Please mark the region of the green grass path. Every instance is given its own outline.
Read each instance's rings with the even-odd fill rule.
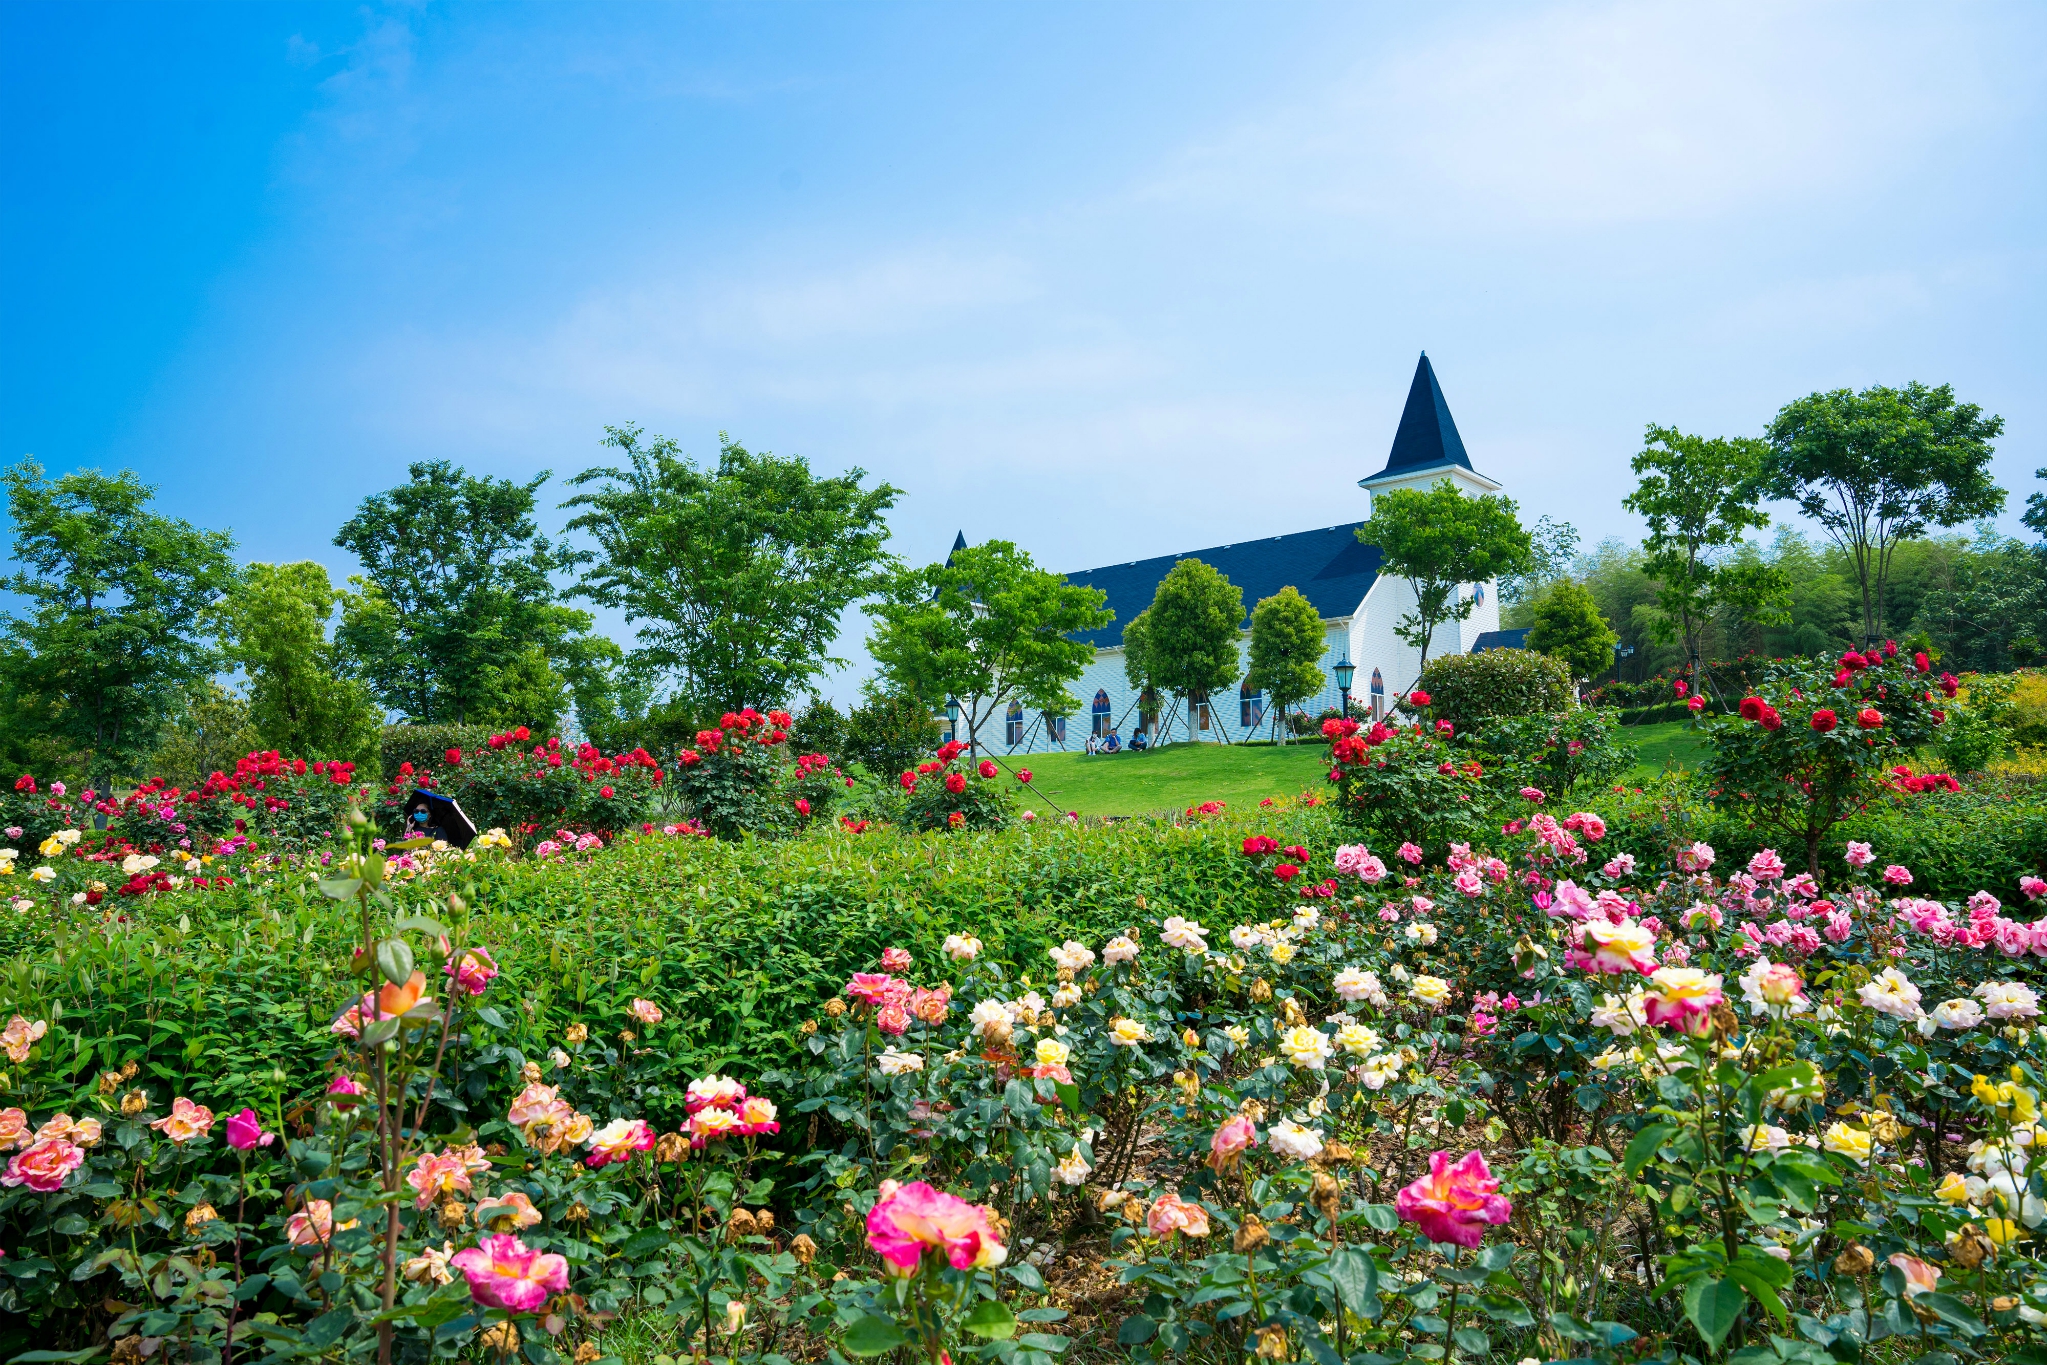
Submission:
[[[1031,768],[1036,789],[1058,810],[1077,810],[1083,814],[1131,816],[1175,811],[1210,800],[1221,800],[1234,810],[1257,806],[1261,799],[1324,790],[1326,748],[1319,740],[1281,747],[1178,743],[1153,752],[1090,756],[1075,752],[1038,753],[1002,759],[1010,768]],[[1682,721],[1626,728],[1621,735],[1637,749],[1637,765],[1623,779],[1637,784],[1661,773],[1668,762],[1692,768],[1703,754],[1703,741]],[[1043,803],[1035,803],[1041,815],[1048,813]]]

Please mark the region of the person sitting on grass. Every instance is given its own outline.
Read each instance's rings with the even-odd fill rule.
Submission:
[[[1150,746],[1146,731],[1140,728],[1134,734],[1129,747],[1133,752],[1142,752]]]
[[[1117,733],[1113,728],[1106,740],[1104,747],[1106,752],[1113,754],[1119,752],[1123,746]]]

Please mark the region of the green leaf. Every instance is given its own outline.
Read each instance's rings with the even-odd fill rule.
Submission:
[[[1490,1341],[1488,1335],[1480,1329],[1469,1327],[1460,1327],[1452,1334],[1454,1342],[1469,1355],[1482,1360],[1490,1355]]]
[[[1629,1143],[1624,1153],[1623,1166],[1627,1175],[1633,1177],[1654,1158],[1658,1148],[1677,1130],[1673,1124],[1655,1123],[1643,1128]]]
[[[1125,1318],[1118,1329],[1117,1343],[1122,1346],[1135,1346],[1151,1340],[1157,1333],[1157,1322],[1140,1312]]]
[[[1988,1330],[1983,1322],[1960,1300],[1949,1294],[1933,1291],[1915,1296],[1912,1301],[1914,1306],[1924,1308],[1971,1337],[1981,1336]]]
[[[1746,1302],[1746,1294],[1738,1284],[1711,1278],[1700,1278],[1687,1286],[1684,1292],[1683,1303],[1686,1315],[1700,1335],[1717,1351],[1738,1320]]]
[[[1046,1284],[1038,1269],[1027,1262],[1021,1262],[1005,1267],[1005,1272],[1017,1283],[1027,1290],[1040,1293],[1045,1292]]]
[[[1367,1204],[1362,1207],[1365,1220],[1373,1230],[1382,1233],[1390,1233],[1398,1227],[1400,1221],[1397,1212],[1393,1206],[1380,1204]]]
[[[354,878],[332,878],[320,880],[317,885],[322,894],[337,901],[345,901],[353,899],[357,896],[362,886],[361,880]]]
[[[1480,1267],[1489,1272],[1496,1272],[1506,1269],[1512,1262],[1518,1249],[1514,1243],[1500,1243],[1485,1247],[1479,1254],[1478,1261]]]
[[[378,943],[375,954],[377,965],[387,981],[396,986],[403,986],[410,980],[414,967],[413,954],[409,944],[401,938],[391,938]]]
[[[987,1339],[1006,1339],[1016,1333],[1016,1318],[1007,1305],[995,1300],[982,1300],[961,1320],[961,1326],[968,1331]]]
[[[86,1362],[100,1355],[103,1347],[95,1345],[68,1352],[49,1350],[34,1350],[18,1354],[10,1358],[8,1365],[28,1365],[32,1362]]]
[[[1335,1288],[1344,1308],[1361,1319],[1368,1321],[1376,1319],[1381,1311],[1378,1293],[1378,1276],[1376,1264],[1370,1255],[1354,1248],[1343,1248],[1330,1257],[1329,1269]]]
[[[911,1339],[890,1318],[869,1314],[855,1321],[848,1329],[840,1344],[846,1352],[859,1357],[871,1357],[881,1355],[907,1343]]]
[[[437,938],[449,937],[449,931],[439,922],[427,916],[418,914],[410,914],[397,919],[392,927],[399,932],[421,932]]]

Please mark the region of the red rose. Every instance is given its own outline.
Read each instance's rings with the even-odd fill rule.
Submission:
[[[798,813],[807,818],[811,812],[811,806],[807,799],[799,797],[794,801],[794,806]]]
[[[1299,874],[1300,868],[1291,863],[1280,863],[1273,868],[1273,875],[1283,882],[1289,882]]]
[[[1689,690],[1687,682],[1682,679],[1674,680],[1673,687],[1676,696],[1681,697],[1686,696]]]
[[[1690,711],[1696,714],[1703,710],[1705,705],[1705,701],[1703,697],[1692,697],[1687,702],[1687,706]]]
[[[1300,863],[1306,863],[1310,856],[1307,848],[1297,845],[1285,847],[1283,851],[1293,860]]]
[[[1783,721],[1781,715],[1775,708],[1766,705],[1762,713],[1758,718],[1760,723],[1766,731],[1774,731],[1782,727]]]
[[[1739,705],[1739,713],[1745,720],[1756,721],[1761,719],[1767,705],[1759,696],[1750,696],[1743,699]]]
[[[1913,662],[1916,670],[1922,674],[1929,672],[1931,666],[1929,657],[1925,652],[1921,651],[1915,653]]]
[[[1436,732],[1445,736],[1450,736],[1454,734],[1454,728],[1452,722],[1445,720],[1439,720],[1436,724]]]
[[[1856,717],[1856,721],[1859,727],[1869,731],[1883,726],[1884,720],[1882,714],[1872,708],[1861,708]]]
[[[1887,639],[1883,645],[1883,653],[1885,658],[1894,658],[1897,652],[1897,646],[1895,641]]]
[[[702,756],[697,750],[684,750],[680,756],[680,760],[684,767],[694,766],[702,761]]]
[[[1852,677],[1850,671],[1844,668],[1836,674],[1833,680],[1833,685],[1838,689],[1844,689],[1850,686]]]
[[[1411,691],[1408,695],[1409,702],[1418,707],[1425,707],[1431,705],[1431,697],[1429,693],[1418,689]]]
[[[947,791],[956,795],[964,792],[966,785],[966,779],[964,774],[955,772],[947,775],[944,782]]]
[[[979,765],[978,770],[983,779],[993,779],[997,773],[997,765],[991,760],[984,759]]]
[[[614,790],[611,786],[607,785],[600,788],[600,796],[604,799],[612,799],[614,795]]]
[[[523,725],[515,728],[511,733],[514,739],[523,742],[531,737],[529,728]]]
[[[1268,836],[1251,836],[1244,839],[1242,846],[1243,853],[1247,856],[1257,857],[1276,851],[1278,846],[1276,841]]]
[[[1844,670],[1853,671],[1862,669],[1868,666],[1870,661],[1860,653],[1851,649],[1842,656],[1841,666]]]
[[[1816,711],[1811,718],[1810,725],[1813,730],[1820,733],[1825,733],[1835,729],[1838,722],[1836,714],[1830,709],[1821,709]]]
[[[1027,784],[1032,780],[1032,773],[1029,768],[1019,769],[1016,775],[1017,782]]]
[[[915,772],[905,771],[899,776],[899,781],[905,792],[913,792],[918,782],[918,776]]]
[[[1943,710],[1935,709],[1930,713],[1935,724],[1943,724],[1947,716]]]
[[[1959,686],[1959,681],[1952,673],[1942,673],[1940,680],[1940,686],[1945,696],[1951,699],[1956,696]]]
[[[965,817],[963,813],[958,811],[953,811],[948,816],[948,825],[955,828],[962,826],[964,823]]]

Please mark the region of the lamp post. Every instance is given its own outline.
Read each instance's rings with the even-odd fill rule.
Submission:
[[[945,704],[948,726],[948,738],[957,741],[957,728],[960,711],[960,704],[956,698],[949,695]]]
[[[1347,652],[1333,668],[1334,678],[1340,692],[1342,702],[1341,714],[1344,719],[1349,719],[1349,697],[1356,667],[1348,660]]]

